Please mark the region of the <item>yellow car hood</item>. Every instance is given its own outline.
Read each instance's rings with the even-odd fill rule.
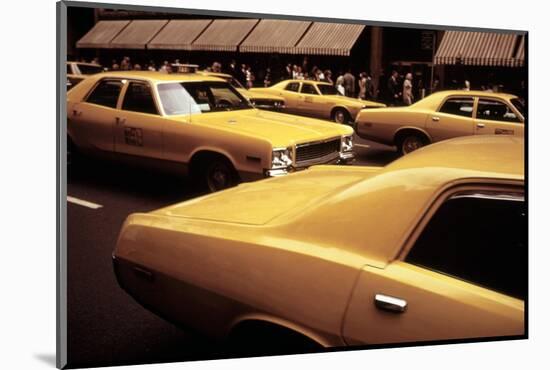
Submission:
[[[357,168],[338,166],[317,166],[311,169],[281,177],[273,178],[255,182],[242,184],[234,188],[191,200],[158,210],[152,213],[174,217],[196,219],[228,223],[256,225],[263,225],[277,218],[281,223],[302,214],[304,210],[310,206],[318,204],[328,198],[331,193],[335,193],[377,173],[380,169],[371,167]]]
[[[217,129],[244,134],[253,137],[261,138],[269,142],[275,147],[286,147],[293,144],[321,140],[333,137],[338,137],[342,135],[349,135],[353,133],[353,129],[349,127],[320,120],[267,111],[263,111],[255,109],[249,109],[230,112],[216,112],[200,114],[191,116],[191,123],[210,126]]]

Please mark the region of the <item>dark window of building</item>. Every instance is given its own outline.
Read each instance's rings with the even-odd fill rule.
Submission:
[[[505,103],[499,101],[487,99],[479,99],[476,118],[479,119],[495,121],[516,122],[520,122],[519,118],[516,115]]]
[[[103,80],[97,84],[95,88],[92,92],[88,97],[86,101],[90,103],[96,104],[113,108],[116,108],[117,101],[123,84],[120,80]]]
[[[285,88],[285,90],[296,92],[298,92],[299,87],[299,83],[288,83]]]
[[[429,222],[407,256],[406,262],[433,270],[524,300],[527,292],[527,232],[526,211],[523,195],[485,193],[485,194],[464,193],[454,196],[443,203]]]
[[[306,83],[305,82],[302,86],[302,88],[301,92],[305,94],[318,95],[318,94],[315,88],[312,84]]]
[[[152,95],[151,90],[148,84],[139,82],[130,82],[125,94],[122,107],[123,110],[145,113],[152,114],[158,114],[158,112]]]
[[[467,117],[472,117],[473,109],[473,98],[465,97],[459,98],[451,98],[446,101],[445,102],[440,109],[440,112],[455,115]]]

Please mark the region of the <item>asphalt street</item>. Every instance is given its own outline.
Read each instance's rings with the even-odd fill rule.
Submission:
[[[108,163],[88,160],[77,170],[71,170],[66,193],[70,199],[67,204],[68,260],[68,357],[70,367],[89,367],[125,364],[149,363],[216,358],[218,353],[215,345],[206,339],[164,321],[140,306],[118,286],[112,268],[111,254],[122,224],[129,213],[150,211],[194,197],[185,178],[150,172]],[[356,138],[356,165],[369,165],[382,166],[396,159],[398,155],[393,148]]]

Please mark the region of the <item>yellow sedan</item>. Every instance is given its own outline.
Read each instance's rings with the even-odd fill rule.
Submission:
[[[262,180],[151,212],[130,215],[123,225],[113,256],[115,272],[120,286],[139,302],[163,317],[215,338],[227,338],[235,348],[256,353],[302,352],[326,347],[499,337],[525,338],[525,299],[527,292],[527,229],[524,193],[524,147],[522,138],[485,136],[453,139],[424,148],[385,167],[318,166],[284,177]]]
[[[404,107],[395,107],[373,110],[362,110],[356,119],[355,129],[358,136],[385,144],[396,146],[402,155],[409,153],[423,146],[436,142],[454,137],[472,135],[510,135],[524,137],[525,116],[523,102],[516,96],[508,94],[476,91],[455,91],[451,90],[434,93],[410,106]]]
[[[156,72],[134,71],[130,72],[108,72],[88,77],[67,93],[67,128],[69,153],[77,152],[190,175],[192,179],[211,192],[235,185],[241,181],[247,181],[273,176],[279,176],[317,164],[346,163],[353,160],[352,128],[314,119],[309,119],[256,109],[228,83],[218,78],[189,73],[168,74]]]
[[[253,88],[248,91],[255,93],[259,93],[285,98],[285,104],[284,111],[288,113],[314,117],[335,121],[337,123],[352,123],[361,109],[386,107],[384,104],[365,100],[356,99],[344,96],[331,84],[323,82],[304,80],[286,80],[267,88]]]

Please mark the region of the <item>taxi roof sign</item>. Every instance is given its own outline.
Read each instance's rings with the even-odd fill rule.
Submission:
[[[195,64],[186,64],[174,63],[170,66],[172,67],[172,72],[175,73],[195,73],[198,69],[199,66]]]

